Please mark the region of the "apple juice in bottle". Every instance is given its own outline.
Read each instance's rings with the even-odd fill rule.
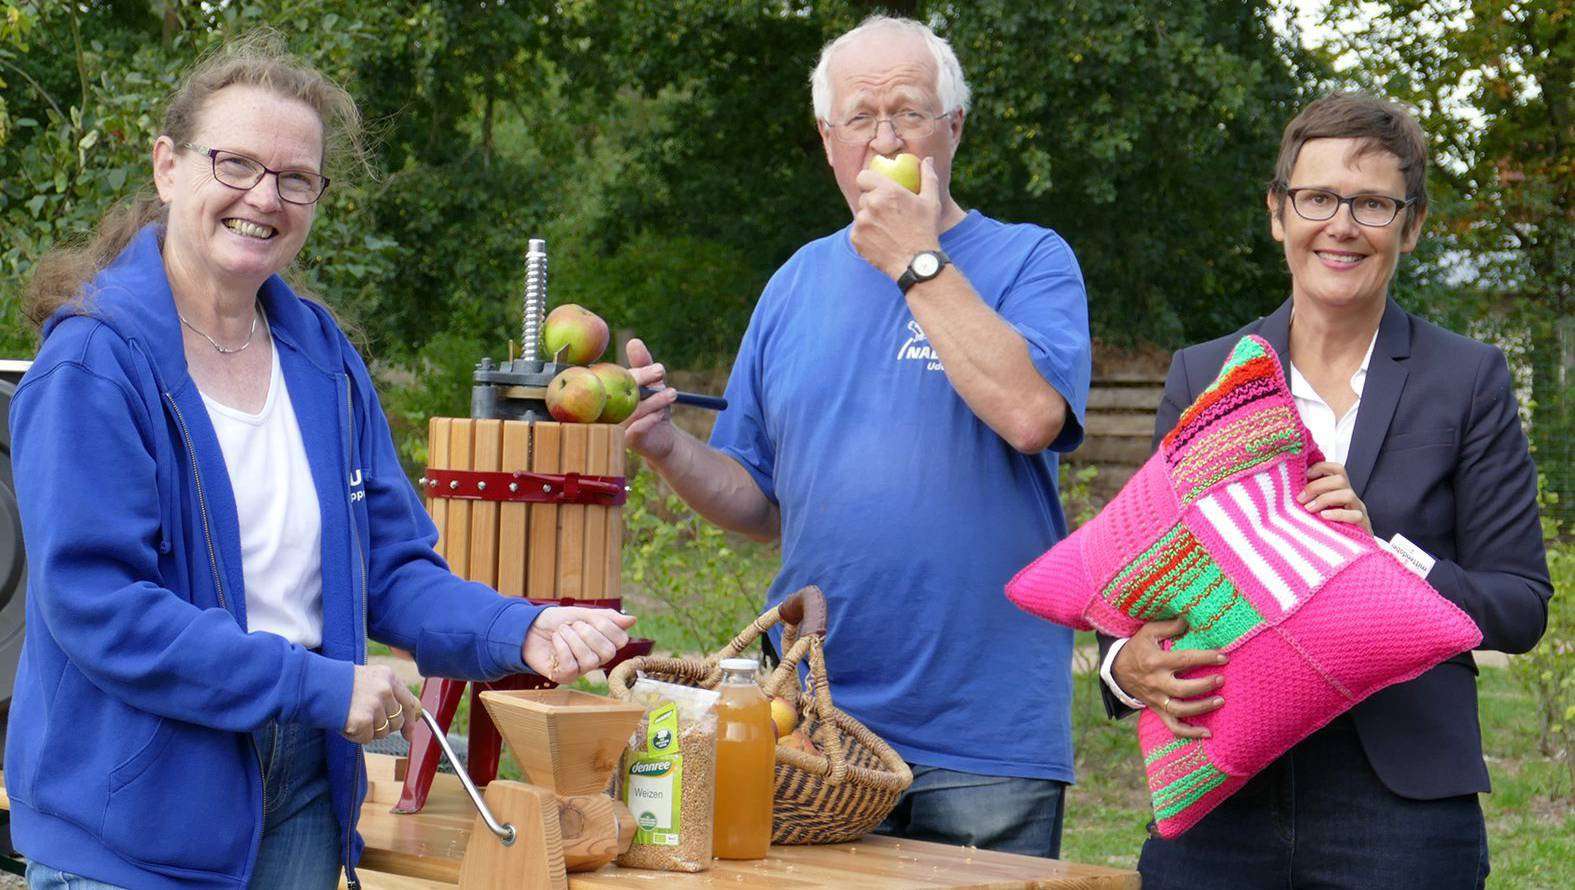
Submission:
[[[767,855],[771,836],[774,777],[775,737],[768,700],[757,683],[757,663],[748,657],[722,660],[723,680],[716,690],[720,693],[716,747],[716,787],[713,828],[713,856],[723,859],[761,859]]]

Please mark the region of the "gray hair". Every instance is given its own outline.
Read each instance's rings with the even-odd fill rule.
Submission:
[[[831,112],[832,91],[829,76],[829,61],[836,51],[860,37],[877,30],[892,30],[922,38],[931,54],[937,68],[936,91],[942,105],[942,113],[969,109],[971,94],[958,60],[949,43],[934,32],[929,26],[915,20],[875,14],[868,17],[856,27],[824,45],[810,79],[814,112],[817,119],[826,120]]]

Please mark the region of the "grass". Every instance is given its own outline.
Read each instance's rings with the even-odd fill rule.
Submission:
[[[1487,887],[1497,890],[1538,890],[1575,887],[1575,796],[1567,769],[1539,752],[1533,700],[1504,669],[1485,668],[1479,679],[1480,714],[1485,748],[1494,793],[1482,796],[1493,866]],[[1062,852],[1066,860],[1134,868],[1149,816],[1135,733],[1130,724],[1106,721],[1092,673],[1077,677],[1074,716],[1078,785],[1069,793]]]
[[[1479,684],[1480,712],[1488,765],[1495,793],[1482,798],[1488,828],[1492,869],[1488,885],[1492,888],[1575,888],[1575,794],[1568,769],[1538,752],[1537,722],[1531,697],[1502,670],[1483,670]]]

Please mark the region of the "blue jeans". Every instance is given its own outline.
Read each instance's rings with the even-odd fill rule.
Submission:
[[[1371,768],[1352,723],[1344,716],[1295,747],[1178,838],[1167,841],[1153,836],[1143,845],[1139,866],[1144,890],[1175,888],[1319,888],[1383,888],[1389,890],[1478,890],[1484,886],[1489,866],[1484,819],[1475,794],[1429,801],[1401,798],[1385,787]]]
[[[264,832],[250,887],[262,890],[285,888],[292,890],[335,890],[339,885],[341,833],[332,808],[323,731],[298,724],[270,724],[253,735],[264,768]]]
[[[80,876],[60,871],[36,861],[30,861],[26,868],[26,880],[30,890],[122,890],[116,886]]]
[[[253,734],[264,777],[264,832],[250,886],[259,890],[336,890],[340,874],[340,829],[331,805],[323,731],[296,724],[270,724]],[[34,861],[27,865],[27,879],[30,890],[119,890],[113,886]]]
[[[1065,801],[1065,784],[1055,780],[989,776],[909,763],[914,775],[913,783],[901,797],[892,813],[876,830],[877,834],[1050,858],[1059,856]]]

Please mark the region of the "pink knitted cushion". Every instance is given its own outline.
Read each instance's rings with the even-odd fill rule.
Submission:
[[[1413,677],[1481,641],[1475,623],[1356,526],[1322,520],[1296,502],[1309,465],[1323,460],[1298,415],[1277,356],[1265,340],[1248,336],[1237,344],[1214,382],[1183,414],[1160,448],[1098,516],[1023,570],[1006,586],[1009,598],[1027,611],[1072,628],[1129,637],[1144,622],[1185,616],[1189,630],[1170,644],[1178,649],[1220,648],[1231,656],[1225,673],[1224,707],[1191,721],[1212,731],[1211,739],[1178,739],[1152,711],[1140,714],[1138,729],[1158,831],[1167,838],[1183,832],[1282,753],[1373,692]]]

